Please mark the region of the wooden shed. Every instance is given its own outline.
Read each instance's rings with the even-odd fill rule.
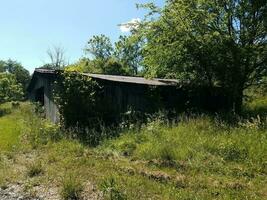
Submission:
[[[182,92],[177,86],[177,80],[171,79],[146,79],[142,77],[119,76],[113,75],[83,73],[82,75],[90,77],[103,87],[104,90],[104,94],[103,98],[112,105],[114,110],[119,113],[127,112],[130,109],[146,113],[152,113],[157,111],[161,108],[155,106],[155,101],[159,101],[163,109],[174,109],[177,104],[177,97],[181,100],[184,99]],[[33,101],[38,102],[44,106],[46,117],[55,123],[59,121],[58,109],[54,99],[53,91],[55,87],[55,82],[58,78],[55,70],[41,69],[35,69],[32,79],[28,88],[29,95],[29,99]],[[157,90],[157,99],[151,100],[151,91]]]

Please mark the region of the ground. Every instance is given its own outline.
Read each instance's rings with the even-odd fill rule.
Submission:
[[[267,120],[264,109],[260,109],[258,105],[249,104],[261,111],[261,114],[248,119],[238,119],[238,123],[231,125],[221,119],[207,116],[181,117],[179,124],[167,124],[161,119],[154,120],[139,129],[132,129],[122,132],[118,137],[111,139],[106,139],[99,145],[95,147],[90,147],[77,140],[62,135],[57,127],[42,119],[36,113],[35,107],[28,103],[21,103],[19,107],[6,104],[0,106],[0,199],[6,200],[21,199],[74,199],[78,197],[82,199],[267,199]],[[267,101],[263,100],[260,104],[267,105]]]

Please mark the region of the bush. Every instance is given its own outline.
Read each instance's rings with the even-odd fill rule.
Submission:
[[[34,148],[38,147],[40,145],[45,145],[52,141],[54,142],[60,140],[63,136],[63,134],[61,130],[59,125],[52,124],[52,123],[43,118],[41,113],[35,111],[39,111],[39,106],[37,105],[38,106],[31,104],[26,104],[22,107],[21,108],[21,112],[24,113],[24,123],[28,123],[24,126],[26,127],[23,131],[23,136],[24,140],[28,143]]]

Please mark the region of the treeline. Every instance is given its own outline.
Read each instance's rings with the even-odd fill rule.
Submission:
[[[118,41],[112,44],[110,38],[102,34],[94,36],[89,40],[84,51],[87,56],[82,58],[77,62],[67,67],[70,70],[76,70],[85,72],[106,74],[115,75],[130,75],[134,76],[138,75],[142,75],[142,61],[143,57],[141,51],[142,51],[143,43],[134,36],[136,35],[128,36],[120,36]]]
[[[182,85],[193,87],[220,88],[228,97],[234,111],[239,112],[242,106],[244,97],[244,91],[249,88],[261,86],[266,87],[267,83],[267,0],[244,0],[240,1],[234,0],[223,1],[219,0],[166,0],[164,7],[160,8],[152,3],[137,5],[137,9],[147,9],[147,14],[142,21],[127,24],[131,31],[127,36],[120,36],[117,42],[113,44],[108,36],[102,35],[93,36],[88,42],[85,49],[86,56],[71,65],[64,61],[64,49],[54,47],[54,51],[47,51],[51,62],[41,67],[87,72],[120,75],[130,75],[139,76],[178,79]],[[16,78],[16,81],[24,87],[26,85]],[[25,82],[29,81],[27,76]]]
[[[243,103],[244,95],[244,91],[249,88],[261,86],[266,87],[267,79],[267,4],[266,0],[257,0],[253,1],[247,0],[240,1],[232,0],[227,1],[213,0],[197,1],[199,0],[166,0],[165,6],[162,9],[151,3],[136,6],[140,9],[147,9],[149,13],[145,16],[144,21],[128,24],[131,29],[131,34],[127,36],[121,36],[117,42],[112,45],[109,38],[103,35],[95,36],[89,40],[85,52],[88,53],[90,58],[84,58],[69,67],[70,70],[78,70],[87,72],[98,73],[130,75],[139,75],[148,77],[169,78],[178,79],[182,85],[189,85],[196,88],[201,87],[213,88],[220,87],[224,93],[228,98],[234,112],[240,112]]]

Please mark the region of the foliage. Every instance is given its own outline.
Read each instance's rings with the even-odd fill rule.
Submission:
[[[107,36],[103,35],[95,35],[90,39],[86,48],[85,47],[85,52],[91,56],[91,60],[89,59],[82,59],[80,63],[73,68],[83,69],[83,72],[98,73],[116,75],[135,75],[139,72],[141,60],[141,46],[142,44],[138,37],[132,37],[120,36],[119,41],[115,42],[114,48],[110,40]],[[84,66],[84,63],[86,67],[79,67],[80,65]]]
[[[13,74],[15,78],[17,83],[22,85],[24,94],[26,91],[26,89],[30,80],[30,76],[29,71],[24,68],[21,64],[16,61],[10,60],[10,59],[6,61],[0,61],[0,73],[8,73]]]
[[[102,69],[98,66],[100,65],[94,65],[92,61],[90,59],[86,58],[82,58],[80,59],[76,62],[72,64],[67,66],[64,70],[67,71],[77,72],[92,73],[101,73],[102,71]]]
[[[7,103],[3,104],[0,104],[0,113],[3,112],[0,115],[0,152],[11,151],[19,146],[19,136],[21,135],[20,128],[23,127],[20,117],[21,115],[20,108],[12,108],[12,107],[11,103]]]
[[[184,116],[180,121],[167,124],[163,117],[153,121],[138,130],[133,129],[121,132],[121,136],[112,139],[108,139],[97,147],[93,148],[83,145],[78,141],[63,137],[58,140],[40,144],[33,149],[28,147],[29,142],[27,134],[34,135],[34,131],[40,131],[39,138],[41,134],[43,121],[39,119],[39,114],[34,113],[35,108],[32,104],[23,103],[17,108],[12,108],[11,104],[0,105],[4,109],[10,109],[11,113],[0,117],[0,185],[5,187],[12,183],[18,183],[39,187],[34,187],[45,199],[52,198],[50,192],[43,193],[43,188],[51,189],[53,193],[61,192],[63,188],[71,188],[65,190],[67,194],[77,194],[81,191],[77,185],[82,185],[82,198],[89,199],[99,197],[103,197],[103,193],[98,190],[106,191],[105,197],[109,198],[111,190],[114,196],[122,196],[128,199],[240,199],[266,199],[266,140],[266,126],[261,125],[267,122],[262,117],[261,120],[241,119],[238,124],[230,125],[221,121],[219,117],[199,116]],[[27,169],[29,160],[37,163],[42,159],[42,169],[46,172],[40,176],[32,178],[26,177],[19,169]],[[5,149],[13,157],[3,154],[3,144],[8,143],[13,147],[15,139],[18,147]],[[264,101],[251,102],[253,108],[255,104]],[[69,182],[69,173],[73,178]]]
[[[63,138],[63,134],[60,130],[60,129],[59,125],[51,124],[50,122],[43,118],[43,111],[40,105],[36,104],[29,103],[25,103],[17,109],[20,111],[16,114],[20,117],[24,116],[23,117],[22,125],[23,127],[20,133],[22,140],[27,141],[27,144],[32,148],[37,148],[42,145],[46,145],[50,142],[55,142]]]
[[[130,73],[128,69],[126,67],[125,69],[122,63],[121,63],[116,59],[112,57],[113,58],[111,58],[104,64],[103,71],[104,74],[115,75],[129,75]]]
[[[258,88],[252,88],[248,90],[245,92],[247,98],[245,102],[245,107],[243,110],[242,115],[247,116],[251,116],[255,118],[256,120],[258,117],[262,117],[266,115],[267,111],[267,96],[266,89],[264,88],[256,89]]]
[[[101,185],[102,190],[106,199],[111,200],[123,200],[127,199],[125,194],[122,193],[119,188],[117,184],[116,183],[115,179],[112,177],[108,179],[103,181],[103,183]]]
[[[81,196],[81,194],[83,190],[83,186],[79,179],[73,175],[69,175],[69,176],[64,177],[62,182],[61,197],[65,200],[77,200],[82,199]]]
[[[260,84],[267,72],[266,60],[267,56],[267,49],[266,38],[267,34],[266,21],[267,6],[266,1],[259,0],[255,1],[246,0],[242,1],[231,0],[227,1],[199,0],[168,0],[161,11],[152,4],[147,4],[143,6],[149,8],[151,19],[148,16],[139,29],[139,33],[146,41],[144,48],[144,62],[147,76],[166,77],[171,77],[194,84],[202,84],[210,86],[220,86],[226,91],[236,111],[240,111],[242,103],[244,89],[251,86]],[[155,13],[160,16],[154,17]]]
[[[98,104],[97,97],[98,99],[97,92],[100,89],[97,83],[90,78],[89,76],[85,76],[79,73],[75,73],[66,71],[64,72],[58,72],[58,76],[59,78],[57,82],[57,88],[55,92],[56,96],[56,100],[61,118],[62,123],[67,127],[71,126],[74,127],[79,124],[83,125],[90,120],[97,120],[96,118],[98,111],[94,107]],[[88,124],[93,124],[95,121]]]
[[[0,103],[2,103],[10,101],[22,100],[23,96],[23,86],[19,83],[17,81],[15,75],[8,73],[4,72],[6,73],[0,73]]]
[[[143,41],[138,38],[137,35],[132,35],[130,36],[120,36],[118,41],[115,43],[115,47],[114,54],[118,60],[119,59],[123,64],[123,65],[128,67],[131,71],[131,75],[137,75],[140,70],[141,66],[142,59],[142,55],[141,53],[142,49]]]
[[[200,117],[181,120],[177,126],[171,127],[163,125],[160,121],[149,124],[140,131],[136,132],[133,130],[117,139],[107,141],[106,148],[113,151],[118,151],[121,155],[133,157],[135,159],[142,160],[144,159],[149,161],[155,159],[162,163],[171,163],[175,166],[180,162],[190,162],[190,165],[195,166],[206,160],[208,156],[217,160],[216,163],[219,165],[225,163],[223,162],[249,163],[257,165],[264,171],[265,170],[264,163],[266,156],[264,155],[267,145],[266,130],[263,125],[267,123],[266,118],[262,118],[260,127],[257,121],[254,127],[253,125],[245,126],[251,122],[247,121],[240,124],[240,127],[232,127],[217,119],[208,118],[204,116]],[[130,151],[131,154],[125,153]]]
[[[113,50],[112,44],[110,40],[107,36],[103,35],[98,35],[100,36],[95,35],[88,41],[88,45],[85,49],[85,51],[90,53],[95,59],[99,59],[103,61],[104,61],[110,58],[112,54]]]
[[[72,132],[76,133],[79,138],[82,138],[93,145],[97,144],[99,139],[103,136],[100,132],[102,131],[104,126],[115,121],[116,117],[112,107],[110,105],[103,97],[103,91],[99,84],[90,77],[79,73],[66,71],[62,72],[58,72],[59,79],[56,83],[56,91],[55,89],[56,98],[55,99],[58,106],[61,120],[61,125],[66,129],[71,129],[67,132]]]
[[[44,173],[44,171],[42,163],[40,161],[38,162],[34,162],[29,164],[27,172],[27,175],[32,178],[33,177],[38,176]]]

